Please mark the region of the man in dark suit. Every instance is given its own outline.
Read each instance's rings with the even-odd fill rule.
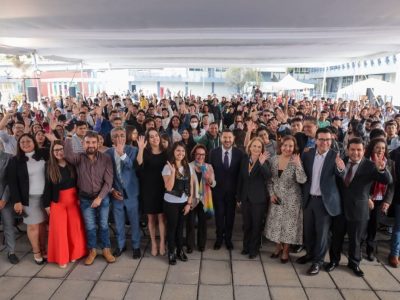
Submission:
[[[299,149],[300,154],[301,154],[308,151],[313,148],[315,148],[315,137],[318,126],[317,119],[313,117],[308,117],[304,119],[303,131],[305,132],[299,132],[295,134],[297,145]]]
[[[226,129],[222,131],[221,140],[222,146],[214,149],[210,152],[209,159],[210,163],[213,167],[217,184],[212,190],[216,225],[216,241],[214,247],[215,250],[220,249],[224,238],[227,249],[231,250],[234,248],[231,240],[235,214],[236,200],[235,198],[238,176],[240,169],[240,165],[243,154],[239,149],[233,147],[234,140],[234,136],[231,130]]]
[[[375,181],[389,185],[392,181],[392,177],[390,173],[386,168],[386,164],[383,158],[377,158],[374,162],[363,157],[365,150],[362,138],[353,138],[348,143],[348,157],[345,161],[345,175],[342,180],[338,181],[339,189],[341,193],[344,215],[336,217],[333,223],[332,230],[332,242],[330,252],[331,263],[327,265],[327,271],[331,271],[339,264],[345,232],[347,232],[349,240],[349,247],[348,266],[356,275],[360,277],[364,276],[363,271],[358,267],[361,260],[361,241],[365,238],[369,216],[369,210],[368,203],[371,186]]]
[[[325,255],[328,249],[329,231],[333,217],[339,215],[342,211],[339,191],[336,182],[336,178],[344,175],[345,165],[336,152],[330,149],[332,141],[332,135],[328,128],[319,128],[316,133],[316,148],[302,154],[302,158],[304,169],[307,176],[307,181],[303,186],[304,231],[305,245],[307,254],[299,258],[297,262],[303,264],[311,261],[312,265],[308,271],[309,276],[318,274],[323,263]]]

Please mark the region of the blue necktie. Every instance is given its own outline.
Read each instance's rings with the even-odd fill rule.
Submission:
[[[226,170],[229,169],[229,162],[228,151],[225,152],[225,153],[223,165],[224,165],[224,167]]]

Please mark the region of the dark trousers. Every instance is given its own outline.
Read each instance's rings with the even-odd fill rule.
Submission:
[[[325,255],[328,249],[329,241],[329,232],[332,220],[332,218],[326,210],[321,197],[310,196],[309,202],[307,206],[304,210],[304,232],[305,244],[307,255],[313,257],[313,263],[323,264]]]
[[[374,208],[370,211],[370,217],[368,223],[367,229],[366,246],[366,250],[367,254],[373,253],[376,245],[375,239],[381,214],[381,207],[382,201],[378,201],[377,203],[375,200],[374,204],[375,204]]]
[[[256,204],[251,203],[247,200],[242,202],[242,206],[243,228],[244,232],[243,243],[243,249],[248,251],[250,255],[254,255],[258,253],[260,245],[262,229],[263,219],[266,209],[266,203]]]
[[[365,238],[368,224],[368,220],[354,221],[350,221],[345,219],[344,215],[341,215],[334,218],[332,229],[332,242],[330,250],[330,260],[333,262],[339,263],[345,234],[347,232],[349,241],[348,262],[351,265],[359,265],[361,258],[361,243]]]
[[[200,247],[205,248],[206,241],[207,237],[207,220],[206,215],[204,211],[203,203],[199,202],[197,206],[192,210],[190,212],[187,216],[186,221],[186,246],[193,249],[195,244],[195,221],[197,216],[198,221],[197,226],[197,245],[200,249]]]
[[[167,235],[168,251],[172,254],[176,249],[180,250],[183,246],[183,231],[184,219],[183,210],[187,202],[178,204],[176,203],[171,203],[164,201],[164,213],[166,217],[167,224],[166,237]]]
[[[216,238],[218,242],[222,242],[224,237],[226,242],[231,242],[232,236],[232,232],[234,223],[236,202],[235,199],[235,194],[226,192],[223,194],[213,194],[213,201],[215,214],[216,230]]]

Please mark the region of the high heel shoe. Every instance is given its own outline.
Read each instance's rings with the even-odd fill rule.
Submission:
[[[287,252],[287,258],[283,258],[282,255],[285,253],[282,252],[280,260],[282,264],[286,264],[289,260],[289,255]]]
[[[34,257],[34,260],[37,265],[43,265],[45,263],[45,259],[41,256],[40,258],[35,257],[36,254],[41,254],[41,252],[35,252],[37,253],[33,253]]]

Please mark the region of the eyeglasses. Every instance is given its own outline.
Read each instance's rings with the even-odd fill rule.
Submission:
[[[333,139],[325,139],[319,138],[318,141],[321,142],[329,142]]]
[[[56,153],[64,151],[64,148],[59,148],[57,149],[53,149],[53,152]]]
[[[123,137],[121,138],[125,137],[125,134],[116,135],[118,134],[112,136],[114,137],[112,138]]]

